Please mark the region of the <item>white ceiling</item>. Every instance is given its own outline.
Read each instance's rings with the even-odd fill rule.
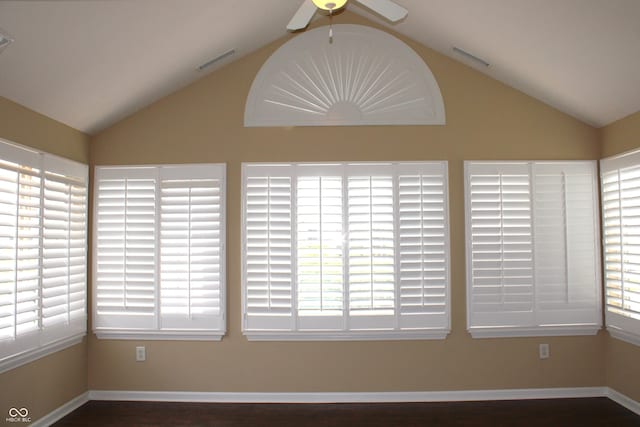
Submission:
[[[303,0],[124,0],[10,1],[0,1],[0,32],[8,33],[16,41],[0,53],[0,95],[82,131],[95,133],[198,78],[285,35],[285,26]],[[389,27],[483,72],[588,123],[599,127],[640,110],[640,0],[396,0],[410,11],[405,21]],[[489,67],[478,65],[453,52],[454,45],[489,62]],[[230,49],[236,49],[235,54],[202,71],[197,67]],[[378,22],[385,23],[355,4],[348,6],[351,10]]]

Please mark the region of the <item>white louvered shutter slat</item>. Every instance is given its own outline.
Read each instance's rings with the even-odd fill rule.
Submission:
[[[606,322],[607,328],[614,336],[637,344],[640,343],[640,230],[640,168],[640,153],[636,152],[600,161],[601,180],[604,262]]]

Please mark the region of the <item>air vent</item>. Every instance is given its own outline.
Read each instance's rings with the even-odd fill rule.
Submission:
[[[214,58],[206,62],[199,66],[198,65],[198,70],[200,71],[205,69],[218,62],[226,58],[235,54],[235,49],[231,49]]]
[[[482,59],[477,56],[470,53],[464,50],[454,46],[453,51],[470,60],[486,67],[489,67],[490,65],[488,62]]]

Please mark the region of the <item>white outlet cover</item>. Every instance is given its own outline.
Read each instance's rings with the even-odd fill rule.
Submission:
[[[136,361],[145,361],[146,359],[146,350],[144,346],[139,346],[137,347],[136,348]]]

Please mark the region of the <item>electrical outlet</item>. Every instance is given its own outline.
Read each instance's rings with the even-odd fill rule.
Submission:
[[[137,346],[136,349],[136,361],[140,362],[146,360],[146,348],[143,346]]]
[[[548,359],[550,355],[549,344],[545,344],[547,343],[543,344],[540,344],[539,347],[539,355],[540,359]]]

